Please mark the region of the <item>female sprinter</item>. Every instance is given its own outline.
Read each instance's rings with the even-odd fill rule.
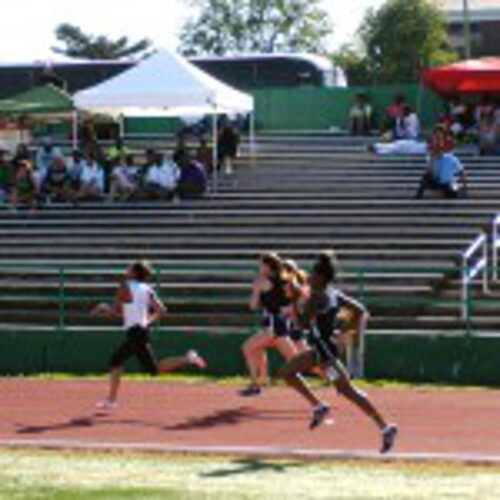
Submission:
[[[98,404],[99,408],[110,410],[117,408],[117,399],[124,363],[134,355],[142,366],[143,370],[154,376],[163,373],[173,371],[187,365],[194,365],[201,369],[206,368],[206,363],[196,352],[191,350],[183,357],[167,359],[157,362],[151,343],[149,330],[152,324],[160,320],[166,313],[166,308],[148,282],[152,275],[152,269],[148,262],[138,261],[130,266],[126,273],[124,281],[117,291],[113,306],[103,303],[96,306],[90,313],[95,316],[112,318],[116,317],[122,318],[127,337],[116,349],[110,359],[109,393],[107,399]]]
[[[354,387],[343,365],[338,357],[337,347],[333,333],[335,329],[338,312],[342,306],[346,306],[359,312],[359,319],[366,315],[366,310],[361,304],[337,290],[334,286],[337,266],[333,252],[325,252],[320,255],[314,266],[310,279],[311,294],[305,305],[303,313],[305,323],[310,327],[310,341],[311,349],[298,355],[284,366],[280,372],[285,381],[308,401],[313,406],[313,412],[310,428],[313,429],[320,425],[330,412],[330,407],[317,398],[305,382],[301,374],[309,371],[314,367],[319,367],[323,369],[328,379],[334,383],[339,394],[347,398],[369,417],[381,431],[382,440],[381,453],[386,453],[393,447],[397,433],[397,427],[386,421],[364,393]]]
[[[285,310],[290,304],[290,300],[286,297],[285,284],[283,272],[283,264],[279,256],[274,253],[268,253],[261,256],[259,273],[253,285],[250,301],[250,309],[254,311],[260,310],[263,314],[260,332],[248,339],[243,346],[243,352],[250,376],[250,384],[239,393],[243,396],[255,396],[261,393],[261,387],[267,383],[267,358],[265,350],[274,346],[286,360],[292,359],[297,353],[296,349],[289,336],[290,324]]]

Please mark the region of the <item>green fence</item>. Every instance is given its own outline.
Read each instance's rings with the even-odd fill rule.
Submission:
[[[341,129],[345,130],[349,128],[348,118],[350,108],[356,95],[361,92],[366,93],[370,98],[374,108],[375,120],[379,122],[387,106],[391,104],[395,95],[404,95],[408,102],[418,109],[422,123],[425,128],[430,128],[444,108],[443,101],[432,92],[416,84],[371,87],[327,88],[306,87],[294,89],[270,89],[248,90],[255,97],[255,121],[257,129],[263,131],[296,131]],[[127,134],[157,134],[174,132],[180,128],[181,122],[176,119],[133,118],[126,121]]]
[[[112,301],[113,286],[123,270],[96,266],[66,267],[26,266],[0,268],[0,308],[5,314],[10,310],[20,310],[16,321],[2,322],[0,337],[0,374],[53,372],[92,373],[104,372],[109,354],[122,335],[119,324],[91,323],[88,313],[91,306],[102,300]],[[392,294],[382,296],[370,288],[375,279],[382,280],[386,274],[403,279],[423,273],[436,275],[436,269],[401,269],[365,268],[345,270],[343,279],[350,292],[367,305],[375,317],[390,314],[403,318],[406,326],[401,334],[387,331],[367,332],[365,370],[368,378],[386,378],[417,381],[494,384],[500,383],[500,338],[482,335],[475,327],[475,314],[478,310],[495,312],[496,299],[469,294],[471,316],[464,322],[458,322],[455,328],[438,328],[431,334],[419,335],[414,320],[426,307],[436,311],[443,308],[459,316],[461,302],[458,298],[442,299],[427,296]],[[213,268],[205,266],[170,266],[157,269],[156,280],[164,286],[160,290],[163,299],[170,304],[174,317],[183,303],[195,308],[207,307],[214,312],[222,305],[234,303],[237,311],[248,316],[240,326],[206,325],[189,329],[183,325],[173,326],[167,321],[152,333],[159,354],[166,355],[178,354],[192,347],[201,350],[210,361],[210,373],[217,376],[243,374],[244,367],[240,348],[245,339],[256,330],[258,319],[246,311],[247,287],[243,286],[225,294],[214,293],[209,286],[193,291],[188,286],[171,289],[165,284],[176,276],[191,273],[194,281],[203,276],[216,276],[220,282],[235,276],[249,284],[255,269],[244,265],[221,269],[215,263]],[[29,279],[29,287],[22,283]]]

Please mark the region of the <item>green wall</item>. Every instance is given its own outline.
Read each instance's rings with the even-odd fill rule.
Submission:
[[[371,379],[391,379],[405,381],[459,384],[500,385],[500,338],[399,335],[384,335],[367,335],[366,375]],[[119,331],[84,331],[50,332],[5,332],[0,335],[0,375],[10,375],[61,372],[80,374],[92,374],[106,372],[108,355],[123,336]],[[209,360],[209,374],[216,376],[245,374],[240,348],[247,335],[241,333],[227,334],[198,333],[194,334],[157,332],[153,336],[158,355],[178,355],[191,348],[197,349]],[[131,370],[137,369],[136,365],[132,363]]]
[[[379,119],[386,107],[392,102],[394,95],[403,94],[413,106],[419,107],[421,120],[425,128],[431,127],[437,116],[443,109],[443,103],[436,95],[416,84],[410,85],[370,87],[357,87],[342,89],[316,88],[281,89],[265,89],[248,91],[254,95],[256,104],[256,126],[258,130],[273,131],[322,130],[328,130],[333,127],[347,130],[349,110],[357,93],[363,92],[369,95],[373,104],[375,112],[375,118]],[[135,134],[144,133],[151,133],[156,134],[174,132],[179,128],[180,122],[175,120],[140,118],[142,119],[128,119],[126,123],[127,132]]]
[[[287,89],[267,89],[253,92],[256,102],[256,120],[257,128],[268,130],[325,130],[335,127],[347,130],[349,111],[355,97],[358,93],[363,92],[370,96],[374,109],[376,121],[380,119],[385,109],[392,101],[396,93],[405,96],[408,102],[420,110],[420,117],[425,128],[429,128],[433,124],[437,116],[443,109],[443,104],[439,97],[427,90],[416,85],[369,87],[357,87],[342,89],[328,89],[308,88],[285,90]]]

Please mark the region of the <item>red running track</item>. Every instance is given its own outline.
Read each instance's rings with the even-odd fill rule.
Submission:
[[[340,398],[330,389],[317,390],[332,404],[335,425],[322,427],[313,432],[308,430],[309,408],[295,393],[284,387],[270,389],[258,398],[246,399],[239,397],[235,386],[209,383],[135,382],[125,381],[122,388],[120,409],[106,413],[95,409],[95,403],[106,393],[106,381],[61,381],[20,379],[0,379],[0,445],[27,443],[45,445],[55,442],[92,447],[96,445],[141,447],[145,449],[159,447],[180,451],[198,448],[227,447],[240,449],[242,453],[251,448],[263,453],[279,450],[279,454],[302,450],[318,456],[330,453],[369,453],[378,451],[380,437],[374,426],[350,404]],[[400,436],[394,456],[414,454],[441,455],[467,460],[472,457],[486,457],[500,463],[500,390],[381,389],[372,388],[367,392],[383,412],[400,426]]]

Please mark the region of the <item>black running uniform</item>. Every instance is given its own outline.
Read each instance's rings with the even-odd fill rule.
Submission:
[[[308,342],[315,353],[319,364],[324,364],[336,359],[338,356],[338,348],[334,337],[338,319],[337,318],[340,308],[340,292],[331,287],[323,292],[313,294],[306,305],[307,315],[314,318],[310,325],[310,329],[308,338]]]
[[[271,280],[272,286],[270,290],[265,292],[262,292],[260,296],[260,301],[263,311],[263,316],[261,326],[272,331],[276,337],[283,337],[289,335],[290,331],[290,323],[283,313],[283,308],[287,307],[290,303],[290,301],[286,296],[283,284],[278,280]]]

